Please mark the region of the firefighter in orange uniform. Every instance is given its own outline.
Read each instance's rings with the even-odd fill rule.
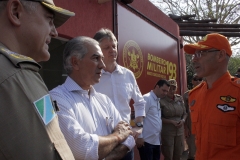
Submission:
[[[227,38],[222,35],[215,33],[206,35],[200,42],[193,44],[188,44],[184,46],[185,53],[193,54],[192,61],[196,74],[200,77],[204,77],[206,81],[203,82],[192,90],[189,94],[189,104],[191,112],[192,126],[192,131],[196,136],[196,146],[197,150],[195,160],[239,160],[240,158],[240,100],[239,102],[240,94],[240,79],[231,76],[228,71],[227,68],[230,57],[232,54],[231,48]]]

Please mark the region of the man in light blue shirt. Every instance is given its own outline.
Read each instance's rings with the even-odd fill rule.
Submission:
[[[143,96],[146,103],[145,108],[146,116],[143,121],[144,125],[143,126],[143,130],[142,134],[138,137],[137,141],[137,145],[141,159],[142,160],[159,160],[160,158],[160,154],[161,134],[162,126],[161,113],[160,102],[159,104],[160,99],[166,96],[169,90],[170,85],[167,80],[159,80],[156,84],[153,90]]]

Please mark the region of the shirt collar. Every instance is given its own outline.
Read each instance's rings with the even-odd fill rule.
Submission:
[[[88,91],[87,90],[83,90],[72,78],[68,76],[64,84],[65,85],[67,90],[70,92],[79,91],[84,94],[88,94]],[[90,89],[90,95],[95,95],[96,92],[94,88],[92,86]]]
[[[123,74],[123,70],[117,63],[116,68],[113,72],[116,72],[120,74]],[[103,74],[110,73],[108,72],[103,69],[102,70],[102,74]]]
[[[151,90],[150,95],[155,99],[153,100],[159,101],[161,99],[157,97],[155,93]]]

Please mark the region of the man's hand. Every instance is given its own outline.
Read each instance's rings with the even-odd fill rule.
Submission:
[[[134,137],[135,141],[142,132],[143,128],[139,127],[133,127],[132,130],[133,134],[131,135]]]
[[[133,134],[133,133],[128,123],[124,122],[125,121],[120,121],[114,129],[113,134],[117,136],[119,140],[119,143],[122,143],[128,136]]]
[[[178,122],[176,126],[177,128],[181,128],[184,124],[184,122],[185,121],[182,120],[178,121]]]
[[[178,126],[179,121],[171,120],[171,122],[175,127]]]
[[[144,139],[142,138],[137,138],[136,142],[137,148],[142,148],[140,147],[144,146]]]

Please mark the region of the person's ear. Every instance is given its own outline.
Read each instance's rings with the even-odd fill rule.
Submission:
[[[18,0],[8,0],[7,5],[7,16],[9,20],[12,24],[16,26],[20,26],[21,23],[20,19],[21,15],[22,17],[23,7],[20,1]]]
[[[218,61],[221,62],[226,59],[227,54],[225,50],[220,50],[217,56]]]
[[[79,63],[80,65],[80,61],[76,56],[72,56],[74,57],[71,57],[71,63],[74,70],[79,70],[80,68]]]

